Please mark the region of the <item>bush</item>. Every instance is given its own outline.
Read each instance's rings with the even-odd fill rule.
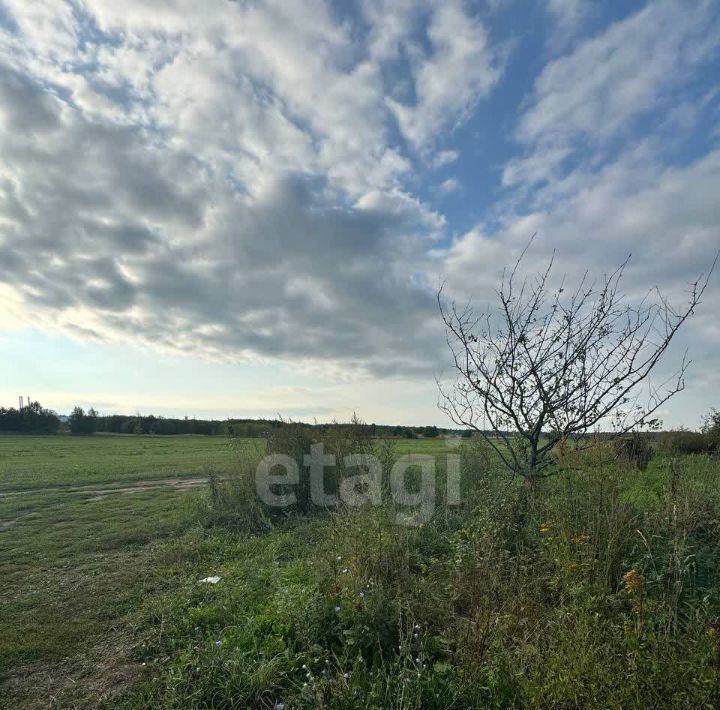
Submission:
[[[347,424],[335,424],[325,428],[309,426],[301,423],[283,422],[283,426],[272,429],[265,440],[252,447],[246,442],[240,442],[237,473],[223,479],[211,476],[208,519],[212,525],[226,523],[232,527],[255,530],[271,527],[273,521],[279,521],[296,514],[303,516],[327,511],[314,503],[311,496],[309,471],[305,464],[305,459],[314,444],[322,444],[325,455],[335,456],[336,465],[324,467],[323,491],[330,496],[338,494],[342,480],[347,476],[355,476],[358,472],[356,468],[346,470],[343,459],[350,454],[374,454],[387,474],[396,458],[394,441],[387,439],[375,439],[370,436],[370,428],[355,417]],[[262,456],[279,454],[290,457],[296,464],[299,472],[299,483],[292,489],[296,499],[295,503],[286,507],[269,507],[258,500],[255,485],[256,470]],[[273,490],[278,494],[283,491]]]
[[[305,467],[304,456],[311,454],[311,445],[322,444],[324,453],[335,457],[336,466],[327,466],[324,470],[323,491],[330,496],[338,494],[342,480],[348,476],[357,474],[356,468],[346,470],[344,462],[345,457],[354,454],[375,454],[380,460],[386,474],[394,460],[394,446],[387,440],[371,438],[369,427],[354,415],[350,422],[342,424],[335,422],[330,426],[321,428],[290,422],[270,433],[267,439],[267,453],[287,455],[296,462],[300,473],[300,481],[295,490],[297,502],[293,508],[271,511],[270,514],[297,512],[303,513],[320,512],[311,499],[309,470]]]
[[[703,424],[702,431],[708,441],[709,446],[711,449],[711,453],[720,453],[720,411],[713,409],[703,418]]]
[[[676,455],[709,454],[715,453],[720,450],[713,434],[709,433],[702,433],[683,430],[678,431],[664,432],[660,435],[659,442],[659,449],[665,453]]]
[[[647,438],[637,434],[626,435],[613,441],[613,448],[617,457],[622,461],[637,468],[638,470],[645,471],[655,452],[651,444]]]
[[[265,444],[259,440],[251,445],[248,441],[237,444],[232,444],[237,452],[237,464],[233,475],[220,476],[214,471],[208,472],[209,484],[207,497],[202,500],[198,514],[200,522],[209,528],[224,527],[234,531],[246,533],[257,533],[267,531],[273,527],[271,519],[257,498],[255,487],[255,474],[258,461],[265,453]]]

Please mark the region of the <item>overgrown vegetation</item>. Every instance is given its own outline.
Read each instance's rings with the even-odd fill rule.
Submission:
[[[0,507],[3,521],[15,520],[0,536],[0,557],[7,572],[2,582],[3,664],[0,704],[6,707],[211,708],[404,708],[716,708],[720,698],[720,464],[712,455],[672,455],[660,449],[647,459],[641,450],[598,438],[585,452],[569,445],[555,451],[557,475],[539,482],[531,492],[509,476],[491,448],[479,440],[387,440],[370,438],[356,423],[319,432],[299,426],[284,428],[266,447],[300,456],[303,447],[321,439],[327,451],[373,450],[387,468],[403,453],[460,454],[463,505],[447,507],[441,494],[432,521],[417,528],[397,524],[393,499],[385,496],[383,505],[329,510],[298,504],[278,513],[254,503],[254,466],[266,449],[264,442],[199,439],[36,437],[35,442],[66,470],[65,483],[73,482],[80,452],[129,486],[148,465],[157,467],[151,476],[168,476],[161,462],[192,461],[186,472],[200,472],[200,462],[214,460],[217,474],[207,489],[103,492],[43,487],[50,467],[13,476],[26,490],[22,497],[8,497]],[[5,473],[13,472],[34,449],[31,445],[3,464]],[[337,468],[327,471],[328,491],[350,472]],[[438,467],[438,490],[443,491],[444,467]],[[100,445],[108,447],[106,459],[98,459]],[[17,447],[27,446],[28,437],[16,437]]]
[[[705,418],[700,432],[682,430],[663,432],[659,438],[659,447],[667,453],[676,455],[685,454],[720,454],[720,412],[712,410]]]
[[[440,508],[430,523],[417,529],[397,525],[392,505],[329,512],[295,509],[283,518],[228,518],[229,511],[249,513],[239,497],[252,486],[241,480],[215,487],[201,527],[163,550],[164,574],[185,576],[179,587],[148,603],[141,614],[148,640],[139,657],[152,669],[144,686],[123,700],[122,707],[273,708],[636,708],[657,707],[714,708],[720,700],[720,468],[709,456],[652,458],[644,470],[609,443],[598,442],[587,451],[562,450],[557,454],[558,475],[539,484],[529,500],[526,487],[513,483],[489,448],[475,441],[461,446],[465,496],[462,508]],[[222,577],[217,585],[199,584],[198,580],[211,573]],[[352,440],[350,428],[339,447]]]

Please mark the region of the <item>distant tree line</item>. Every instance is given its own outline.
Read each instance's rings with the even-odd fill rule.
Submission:
[[[662,451],[672,454],[720,454],[720,411],[713,409],[704,417],[700,432],[683,429],[662,432],[657,435],[658,448]]]
[[[168,418],[151,415],[139,416],[111,415],[97,418],[97,432],[135,434],[175,435],[179,434],[222,435],[246,438],[265,437],[272,431],[293,423],[282,419],[244,419],[208,420],[185,418]],[[376,436],[406,438],[434,438],[444,434],[460,434],[460,432],[431,426],[413,427],[380,425],[374,424],[362,424],[369,436]],[[335,423],[324,423],[310,426],[325,432],[339,425]]]
[[[197,435],[251,438],[267,437],[272,431],[294,423],[284,419],[243,419],[209,420],[190,418],[173,418],[151,415],[101,415],[93,408],[86,410],[80,407],[75,407],[69,417],[60,417],[54,411],[43,408],[39,402],[32,402],[21,409],[11,408],[0,408],[0,432],[47,434],[66,432],[78,435],[88,435],[96,433],[135,435]],[[433,426],[412,427],[397,425],[379,425],[373,424],[361,424],[369,436],[405,438],[435,438],[442,435],[470,436],[470,432],[452,429],[444,429]],[[325,432],[339,425],[336,423],[309,425]]]
[[[97,432],[98,413],[92,407],[86,412],[80,407],[75,407],[72,412],[68,420],[68,426],[72,434],[81,435],[89,435]]]
[[[430,426],[411,427],[398,425],[378,425],[374,423],[368,424],[361,423],[353,425],[366,430],[366,434],[373,437],[378,436],[384,437],[407,438],[435,438],[442,435],[461,435],[460,431],[452,429],[441,429],[434,425]],[[340,426],[336,423],[329,423],[327,424],[317,424],[313,427],[324,433],[334,427]],[[469,430],[466,434],[470,435]]]
[[[144,435],[192,435],[225,436],[248,438],[267,437],[272,431],[294,423],[284,419],[244,419],[208,420],[189,418],[169,418],[152,415],[117,415],[99,416],[93,409],[86,412],[77,407],[69,419],[70,432],[79,434],[92,433],[137,434]],[[462,434],[458,431],[443,429],[433,426],[414,427],[379,425],[373,423],[360,425],[367,429],[368,436],[376,436],[406,438],[434,438],[444,434]],[[324,432],[339,425],[335,423],[310,425]]]
[[[0,432],[14,432],[40,434],[50,434],[58,432],[61,426],[61,420],[54,411],[43,408],[39,402],[30,402],[21,409],[0,407]]]
[[[53,411],[45,408],[38,402],[30,402],[21,409],[0,407],[0,433],[52,434],[66,432],[78,435],[88,435],[96,433],[135,435],[191,435],[224,436],[244,438],[260,438],[270,436],[274,431],[295,423],[284,419],[243,419],[209,420],[189,418],[169,418],[152,415],[100,415],[92,408],[85,410],[77,406],[68,417],[60,417]],[[720,454],[720,411],[713,409],[705,417],[700,431],[680,430],[647,432],[636,434],[643,440],[651,444],[654,449],[670,454]],[[469,430],[440,428],[435,426],[410,426],[367,424],[356,424],[362,428],[367,436],[413,439],[425,438],[430,439],[442,436],[458,436],[469,438],[473,433]],[[337,422],[309,425],[324,434],[341,425]],[[602,439],[610,434],[594,434]]]
[[[173,418],[151,415],[100,415],[92,409],[86,411],[76,406],[68,421],[69,430],[75,434],[103,433],[133,435],[195,435],[249,437],[262,437],[274,426],[282,424],[271,420],[209,420],[190,418]]]
[[[169,418],[152,415],[143,416],[139,415],[110,415],[96,417],[96,427],[95,431],[103,433],[157,435],[221,435],[247,437],[261,437],[273,423],[266,420],[207,420],[191,418]]]

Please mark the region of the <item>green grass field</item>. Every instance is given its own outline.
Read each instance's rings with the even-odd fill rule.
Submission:
[[[393,506],[278,518],[259,526],[256,510],[233,483],[257,456],[259,441],[192,437],[5,437],[0,440],[0,701],[5,708],[278,708],[501,708],[716,707],[720,696],[720,475],[718,462],[707,457],[655,458],[646,472],[630,471],[599,454],[574,461],[572,476],[551,479],[530,500],[467,441],[463,447],[464,505],[458,509],[438,508],[432,522],[418,528],[395,525]],[[449,447],[443,440],[396,441],[393,456],[414,452],[444,456]],[[215,496],[202,481],[211,471],[219,475]],[[222,577],[216,586],[199,581],[213,574]]]
[[[201,489],[178,489],[162,483],[167,479],[200,479],[209,472],[228,473],[237,461],[237,451],[228,439],[204,437],[141,437],[1,436],[0,441],[0,612],[1,623],[0,664],[7,707],[47,707],[50,697],[67,698],[67,704],[91,702],[116,683],[123,684],[136,677],[138,668],[125,657],[134,642],[128,616],[156,583],[150,559],[153,543],[186,530],[192,519],[190,507]]]
[[[96,436],[87,437],[57,436],[0,436],[0,491],[49,487],[157,479],[168,476],[179,477],[198,475],[213,469],[221,472],[232,468],[237,458],[228,439],[223,437],[179,436],[160,437],[156,436]]]

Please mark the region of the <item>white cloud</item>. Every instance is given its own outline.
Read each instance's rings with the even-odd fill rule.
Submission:
[[[367,42],[368,52],[371,57],[377,60],[397,59],[407,47],[408,43],[411,39],[415,30],[420,26],[422,15],[427,12],[431,5],[431,0],[363,0],[360,5],[361,10],[365,20],[369,26],[369,37]]]
[[[589,0],[547,0],[547,10],[554,17],[556,25],[555,31],[556,39],[559,43],[566,43],[569,38],[576,31],[592,10],[592,2]]]
[[[583,146],[600,149],[611,140],[629,132],[632,121],[672,99],[671,90],[689,79],[695,69],[717,53],[720,37],[720,25],[709,1],[679,2],[675,0],[658,0],[626,19],[612,25],[596,37],[580,43],[571,54],[559,58],[547,64],[536,81],[529,106],[520,119],[516,137],[527,147],[527,156],[509,161],[503,175],[503,183],[508,186],[536,182],[557,177],[562,173],[562,164],[572,152]]]
[[[643,289],[649,282],[679,286],[703,269],[720,244],[720,204],[716,198],[720,177],[720,151],[716,150],[685,167],[665,167],[650,159],[638,164],[633,157],[625,158],[607,166],[552,208],[523,214],[506,214],[499,230],[491,234],[480,228],[473,230],[455,243],[447,255],[451,272],[474,274],[485,262],[494,262],[493,244],[520,252],[534,232],[539,234],[534,251],[547,255],[552,248],[558,251],[558,258],[576,273],[586,261],[590,249],[595,268],[602,269],[614,265],[631,251],[635,253],[634,271]]]
[[[455,150],[439,150],[433,157],[431,163],[433,167],[437,169],[453,163],[459,158],[459,152]]]
[[[448,194],[459,190],[461,186],[459,182],[456,178],[448,178],[441,183],[439,188],[441,192]]]
[[[585,271],[597,278],[617,267],[632,252],[632,257],[623,286],[631,299],[639,299],[655,284],[677,305],[686,301],[688,285],[707,270],[720,245],[720,203],[717,198],[720,181],[720,150],[716,150],[684,167],[665,167],[650,158],[639,162],[636,156],[623,158],[584,180],[577,190],[552,207],[523,214],[507,213],[497,231],[478,227],[463,235],[439,258],[449,289],[462,300],[471,295],[479,306],[492,302],[502,268],[516,260],[533,234],[538,233],[525,264],[528,274],[539,270],[555,251],[556,274],[567,274],[567,284],[577,283]],[[715,272],[698,312],[686,327],[664,368],[669,375],[687,347],[694,364],[688,377],[689,391],[678,400],[693,416],[711,406],[717,391],[700,386],[715,368],[720,339],[715,303],[720,300],[720,274]],[[676,424],[684,420],[675,416]]]
[[[24,299],[25,317],[80,337],[128,341],[215,358],[278,358],[300,363],[342,362],[344,370],[411,373],[427,368],[436,349],[426,321],[432,298],[421,277],[423,256],[444,220],[399,184],[410,163],[388,140],[388,113],[379,64],[361,58],[350,29],[319,1],[314,8],[285,2],[257,4],[221,3],[216,14],[184,0],[160,3],[149,13],[145,4],[88,0],[84,6],[65,3],[12,7],[20,31],[0,31],[0,151],[3,167],[0,183],[0,279]],[[86,29],[94,21],[113,39],[86,36]],[[82,56],[93,60],[79,67],[75,62]]]
[[[462,120],[481,98],[487,95],[496,84],[501,76],[501,56],[491,45],[487,32],[480,19],[468,13],[462,0],[447,0],[434,6],[426,33],[433,49],[428,55],[417,50],[412,59],[414,76],[415,102],[410,104],[389,98],[387,102],[395,113],[401,129],[409,141],[419,150],[432,145],[442,131]]]

